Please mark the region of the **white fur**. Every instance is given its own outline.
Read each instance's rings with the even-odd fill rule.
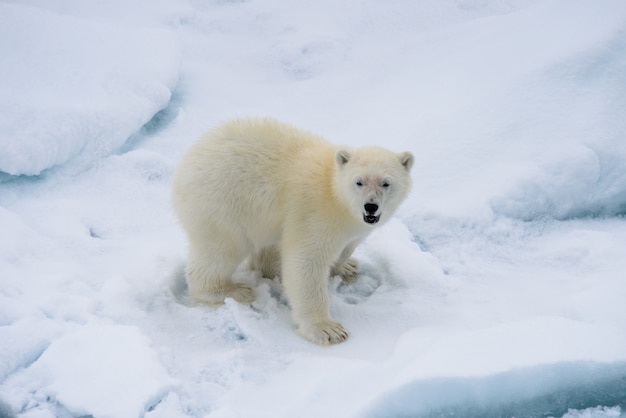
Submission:
[[[357,279],[357,262],[350,257],[354,249],[372,229],[388,220],[410,189],[410,169],[414,158],[407,152],[398,154],[376,147],[349,149],[337,147],[314,135],[270,119],[244,119],[231,121],[205,134],[182,159],[174,177],[174,206],[188,237],[190,246],[186,272],[190,295],[196,303],[220,304],[227,296],[247,305],[254,300],[254,291],[247,286],[233,283],[231,277],[238,265],[247,257],[251,266],[260,270],[267,277],[280,276],[292,309],[294,320],[301,335],[315,343],[325,345],[342,342],[349,336],[343,326],[331,319],[327,281],[330,274],[337,274],[349,281]],[[378,219],[378,223],[366,223],[366,203],[378,205],[370,220]]]

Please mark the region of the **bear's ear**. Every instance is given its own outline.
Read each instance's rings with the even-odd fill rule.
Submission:
[[[351,157],[350,153],[346,150],[338,150],[335,155],[336,161],[337,163],[340,167],[344,165],[349,161]]]
[[[408,152],[403,152],[399,154],[398,153],[399,160],[401,164],[405,167],[407,171],[411,171],[410,170],[414,162],[414,157],[412,153]]]

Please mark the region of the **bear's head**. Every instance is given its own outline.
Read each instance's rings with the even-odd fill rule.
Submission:
[[[410,170],[413,164],[414,158],[410,152],[404,152],[397,154],[379,147],[366,147],[353,150],[343,149],[336,152],[335,156],[337,168],[336,173],[337,191],[348,205],[353,216],[368,225],[372,225],[389,220],[409,191],[411,186]]]

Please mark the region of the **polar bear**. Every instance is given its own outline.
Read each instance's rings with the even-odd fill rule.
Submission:
[[[243,304],[253,303],[255,296],[252,288],[232,282],[232,274],[246,258],[250,266],[261,271],[265,277],[273,278],[276,274],[281,278],[298,333],[315,344],[326,345],[343,342],[349,336],[345,328],[331,318],[328,285],[329,275],[340,275],[344,281],[356,280],[358,263],[350,257],[354,249],[373,229],[389,220],[410,189],[410,172],[414,159],[410,152],[395,153],[378,147],[349,148],[336,146],[315,135],[271,119],[238,119],[223,124],[201,137],[182,158],[173,178],[173,206],[188,237],[189,249],[186,271],[189,293],[194,303],[215,305],[230,297]]]

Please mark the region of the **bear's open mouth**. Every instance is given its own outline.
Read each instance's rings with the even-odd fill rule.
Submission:
[[[379,220],[380,215],[369,215],[365,214],[364,213],[363,218],[366,223],[373,224],[377,223]]]

